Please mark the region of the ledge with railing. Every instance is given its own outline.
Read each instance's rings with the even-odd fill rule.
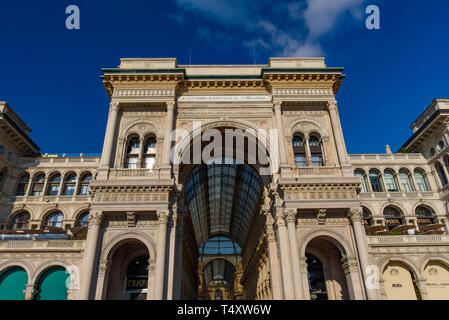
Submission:
[[[398,235],[390,236],[386,235],[372,236],[366,236],[368,244],[373,246],[404,245],[445,245],[449,246],[449,235]]]
[[[0,251],[12,251],[23,250],[27,251],[30,250],[41,251],[39,250],[48,251],[79,251],[84,249],[85,240],[67,240],[62,239],[58,240],[14,240],[0,241]]]
[[[293,177],[300,177],[304,176],[315,177],[313,176],[325,177],[329,176],[330,177],[336,177],[334,176],[340,177],[342,176],[342,172],[341,168],[332,166],[333,167],[329,166],[323,167],[325,166],[321,167],[296,167],[292,168],[292,173]]]

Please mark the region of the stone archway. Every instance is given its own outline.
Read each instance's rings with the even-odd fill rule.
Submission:
[[[152,297],[151,290],[154,286],[153,277],[150,277],[150,251],[143,242],[135,238],[129,238],[122,240],[115,244],[108,253],[106,261],[100,261],[100,277],[103,277],[102,298],[109,300],[119,300],[148,299]],[[139,264],[144,264],[143,269],[139,269],[139,273],[131,273],[129,270]],[[141,271],[146,270],[146,276]]]
[[[318,298],[318,299],[326,297],[321,291],[325,290],[327,300],[345,300],[354,299],[352,286],[351,269],[347,262],[346,252],[342,251],[331,241],[325,237],[315,237],[306,245],[306,257],[308,285],[309,295],[310,299]],[[322,276],[318,270],[312,270],[312,266],[322,266]],[[320,281],[324,281],[324,286],[319,284]],[[314,282],[318,285],[313,286]]]

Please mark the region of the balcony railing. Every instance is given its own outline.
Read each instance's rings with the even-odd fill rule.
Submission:
[[[367,236],[367,240],[369,245],[377,246],[388,245],[402,245],[400,244],[409,245],[440,245],[444,244],[449,246],[449,235],[398,235],[396,236]]]
[[[30,250],[45,250],[49,251],[56,250],[79,250],[84,249],[85,241],[83,240],[12,240],[10,241],[0,241],[0,250],[15,250],[19,249]]]
[[[297,167],[292,170],[293,177],[310,176],[310,177],[317,176],[330,176],[334,177],[336,176],[340,177],[342,176],[342,172],[341,168],[335,167]]]

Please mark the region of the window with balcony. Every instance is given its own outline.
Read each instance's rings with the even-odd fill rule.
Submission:
[[[391,230],[396,227],[402,225],[403,225],[405,220],[402,212],[398,208],[391,206],[389,206],[384,209],[383,215],[384,214],[385,221],[385,225]]]
[[[394,171],[388,169],[384,171],[384,175],[386,186],[389,192],[395,192],[399,191],[396,182],[395,175]]]
[[[25,196],[26,194],[30,178],[30,175],[27,173],[25,173],[21,175],[19,179],[16,191],[16,196]]]
[[[88,225],[89,211],[87,211],[83,213],[78,217],[76,224],[76,226],[81,227],[88,227]]]
[[[429,191],[429,188],[426,181],[425,172],[420,169],[415,169],[414,172],[415,180],[418,188],[420,192],[425,192]]]
[[[368,190],[366,180],[365,173],[361,170],[355,170],[354,174],[355,176],[360,178],[361,179],[361,183],[362,189],[361,187],[361,192],[368,192]]]
[[[58,212],[54,212],[48,215],[44,222],[44,227],[53,227],[62,228],[62,227],[64,216],[62,212],[56,211]]]
[[[292,142],[294,154],[295,162],[296,166],[301,167],[307,166],[307,162],[306,149],[304,143],[305,143],[303,137],[298,134],[293,137],[293,138]]]
[[[413,192],[414,190],[413,184],[412,182],[411,175],[409,171],[405,169],[401,169],[399,172],[399,174],[401,185],[402,190],[406,192]]]
[[[439,176],[441,182],[444,188],[448,183],[448,179],[442,166],[438,161],[435,166],[437,172]]]
[[[75,173],[72,173],[68,175],[65,182],[63,191],[63,195],[71,196],[72,195],[75,193],[75,188],[77,177]]]
[[[50,178],[48,186],[48,190],[46,194],[47,195],[53,196],[57,196],[59,194],[59,190],[61,181],[61,174],[59,173],[55,173],[57,174],[53,174]]]
[[[309,136],[309,143],[311,156],[312,166],[320,167],[323,166],[323,161],[322,146],[320,136],[319,138],[316,134]]]
[[[88,195],[88,191],[89,185],[92,179],[92,174],[90,173],[84,173],[81,178],[80,185],[79,194],[82,195]]]
[[[44,186],[45,180],[45,174],[42,173],[42,174],[37,175],[34,181],[31,193],[32,196],[41,196],[43,193]]]
[[[127,147],[126,154],[125,168],[134,169],[138,168],[137,167],[138,160],[140,147],[140,141],[138,137],[137,137],[130,139]]]
[[[144,159],[143,160],[144,168],[151,169],[153,169],[155,165],[156,159],[157,139],[153,136],[147,139],[145,143],[144,151],[143,155]]]
[[[421,232],[434,231],[430,229],[426,230],[429,226],[437,224],[437,218],[435,212],[429,208],[423,205],[419,205],[415,210],[415,213],[417,217],[417,221],[418,227]]]
[[[29,225],[30,218],[30,214],[28,212],[24,211],[18,213],[12,218],[10,226],[10,230],[21,230],[28,229]]]
[[[381,178],[379,172],[376,170],[370,170],[369,175],[371,187],[373,192],[383,192],[383,190]]]

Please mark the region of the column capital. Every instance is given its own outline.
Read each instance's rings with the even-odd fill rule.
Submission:
[[[88,225],[91,226],[97,225],[101,225],[104,220],[104,214],[100,211],[96,211],[89,213],[88,220]]]
[[[100,261],[100,263],[98,267],[98,270],[99,276],[104,276],[109,272],[110,272],[112,266],[110,261]]]
[[[286,209],[286,219],[287,223],[296,223],[297,210],[295,209]]]
[[[363,219],[363,209],[359,207],[355,208],[349,208],[347,211],[347,215],[350,219],[353,222],[362,221]]]
[[[168,223],[169,215],[170,214],[169,210],[159,210],[158,212],[157,210],[158,222],[160,224],[166,224]]]
[[[276,210],[276,224],[279,226],[285,226],[286,224],[285,217],[285,213],[283,208],[281,208]]]
[[[282,101],[273,101],[273,107],[274,111],[281,111]]]
[[[117,113],[120,109],[120,107],[119,102],[115,101],[111,101],[110,104],[110,110],[112,111],[116,111]]]
[[[327,106],[329,111],[334,110],[338,109],[337,108],[337,100],[335,99],[331,99],[330,101],[329,99]]]
[[[34,286],[34,284],[27,284],[26,287],[25,291],[24,289],[23,291],[25,295],[25,300],[33,300],[35,295],[37,292],[37,291]]]
[[[175,101],[169,101],[166,103],[167,111],[174,111],[175,105],[176,105]]]

